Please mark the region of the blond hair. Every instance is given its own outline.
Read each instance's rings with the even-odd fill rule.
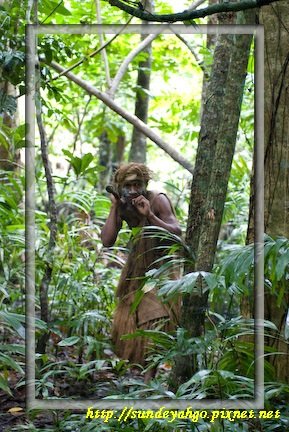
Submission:
[[[152,174],[151,170],[141,163],[132,162],[130,163],[124,164],[119,167],[116,171],[114,175],[114,184],[117,186],[122,185],[127,177],[132,175],[136,175],[138,179],[142,180],[143,181],[147,184],[150,179],[152,178]]]

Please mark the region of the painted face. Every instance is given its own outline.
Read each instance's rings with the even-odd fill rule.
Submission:
[[[129,200],[135,198],[140,195],[145,195],[146,193],[146,183],[141,180],[137,179],[133,179],[135,180],[125,180],[121,188],[121,196],[122,196]]]

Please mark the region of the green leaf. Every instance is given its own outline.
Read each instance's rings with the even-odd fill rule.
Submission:
[[[24,140],[19,140],[15,145],[15,149],[19,149],[27,147],[26,146],[26,141]]]
[[[4,378],[4,377],[1,373],[0,376],[0,389],[1,389],[6,393],[10,395],[11,397],[13,396],[11,391],[8,385],[8,380]]]
[[[131,306],[130,311],[131,314],[135,312],[141,301],[144,295],[144,292],[142,290],[138,290],[135,294],[134,300]]]
[[[64,149],[62,149],[63,154],[67,156],[69,160],[72,158],[73,158],[73,154],[68,150]]]
[[[126,340],[134,339],[136,337],[140,336],[145,337],[150,339],[155,342],[153,343],[159,344],[168,349],[171,347],[174,339],[173,336],[170,335],[165,332],[157,330],[137,330],[133,333],[132,333],[121,336],[121,339]]]
[[[8,95],[1,89],[0,92],[0,113],[6,112],[12,115],[16,112],[17,106],[16,100],[14,96]]]
[[[10,327],[17,332],[17,333],[21,338],[25,339],[25,329],[21,322],[25,322],[25,318],[24,315],[22,315],[6,312],[8,311],[0,311],[0,322],[2,321],[8,327]]]
[[[46,331],[48,328],[47,323],[44,321],[38,318],[35,318],[35,326],[37,329]]]
[[[94,158],[92,154],[90,153],[85,154],[82,158],[81,165],[81,172],[84,172],[86,169],[90,164]]]
[[[25,228],[25,225],[23,224],[16,224],[18,225],[14,224],[16,225],[7,225],[6,228],[7,232],[12,232],[20,230],[22,231],[23,230],[24,232]]]
[[[19,139],[21,139],[25,137],[25,133],[26,125],[24,124],[22,124],[16,128],[14,132],[14,136],[15,136]]]
[[[79,342],[80,338],[81,337],[76,336],[72,336],[64,339],[57,344],[59,346],[63,347],[68,346],[72,346]]]
[[[75,157],[71,158],[70,162],[74,171],[78,177],[81,172],[81,164],[82,162],[80,158],[78,157]]]
[[[14,344],[0,344],[0,351],[6,351],[10,353],[14,353],[19,354],[24,356],[25,354],[25,347],[24,345]]]
[[[21,367],[13,358],[6,354],[2,353],[0,353],[0,363],[2,367],[4,366],[15,370],[23,375],[24,375],[24,371]]]
[[[25,147],[25,132],[26,126],[27,125],[23,124],[16,128],[16,129],[14,132],[13,137],[13,141],[15,149],[17,149]]]
[[[58,14],[62,15],[67,16],[71,15],[71,12],[63,5],[63,1],[61,2],[56,2],[49,0],[41,0],[39,4],[39,12],[40,12],[48,16],[49,15],[53,12],[53,13],[52,17],[54,14]]]
[[[24,75],[23,68],[24,70],[24,59],[25,57],[23,52],[19,51],[15,51],[11,50],[11,51],[5,53],[4,60],[2,64],[2,78],[10,82],[15,85],[17,85],[23,81]]]
[[[77,176],[80,174],[81,170],[81,160],[79,157],[75,157],[70,151],[66,150],[62,150],[63,154],[67,156],[67,159],[68,161],[71,165],[74,171]]]
[[[218,279],[214,274],[207,272],[201,271],[200,273],[203,278],[208,286],[209,290],[213,290],[218,284]]]
[[[69,11],[66,7],[65,8],[63,4],[60,4],[57,9],[56,12],[62,15],[67,16],[71,15],[70,9]]]
[[[82,158],[73,155],[70,151],[66,150],[62,150],[63,154],[67,156],[68,161],[71,165],[76,175],[79,176],[80,174],[84,174],[91,162],[93,161],[94,157],[91,153],[89,153],[85,154]]]
[[[217,278],[213,275],[209,273],[205,272],[193,272],[187,274],[181,278],[177,280],[169,280],[163,283],[160,288],[158,294],[168,298],[173,297],[177,293],[183,293],[190,294],[194,293],[200,295],[208,290],[215,288],[217,284]],[[202,286],[196,283],[200,275],[205,281],[207,286]]]
[[[285,275],[285,271],[288,266],[289,262],[289,251],[285,251],[288,253],[284,253],[279,257],[278,257],[275,271],[276,273],[276,277],[277,281],[280,281]]]
[[[192,26],[196,28],[198,27],[195,21],[191,19],[183,21],[184,25],[187,26]]]

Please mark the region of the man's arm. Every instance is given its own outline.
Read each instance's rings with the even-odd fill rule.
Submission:
[[[154,203],[155,212],[152,211],[149,201],[142,195],[133,200],[133,205],[135,206],[139,213],[145,215],[151,225],[162,227],[172,233],[177,235],[181,235],[181,229],[177,220],[172,210],[171,205],[168,199],[164,194],[160,194],[155,198]]]
[[[119,211],[119,200],[112,196],[111,197],[112,204],[109,215],[101,231],[101,237],[102,243],[104,247],[109,247],[113,246],[116,240],[118,233],[120,230],[122,226],[122,219],[120,218]]]

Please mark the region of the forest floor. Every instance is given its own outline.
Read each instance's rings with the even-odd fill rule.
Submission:
[[[129,393],[137,386],[144,386],[144,372],[142,367],[129,365],[127,361],[118,359],[112,351],[107,350],[105,360],[91,360],[87,362],[78,358],[73,347],[65,347],[62,351],[54,352],[51,348],[43,366],[36,360],[35,368],[36,378],[35,382],[36,400],[58,399],[60,402],[70,400],[97,401],[111,395],[124,396]],[[26,399],[25,376],[19,372],[9,369],[3,370],[3,374],[8,380],[10,394],[0,388],[0,432],[18,432],[22,430],[31,431],[44,428],[53,431],[57,421],[63,417],[65,410],[60,409],[52,410],[43,410],[35,409],[28,413],[26,409]],[[165,369],[165,365],[161,365],[157,372],[163,377],[169,373],[169,369]],[[14,358],[23,368],[25,363],[23,356]],[[5,343],[19,343],[19,340],[12,337],[7,339]]]
[[[70,377],[63,377],[54,381],[53,392],[53,398],[58,397],[61,399],[98,400],[115,391],[120,387],[125,391],[126,385],[131,380],[138,380],[143,383],[143,378],[140,374],[140,370],[136,375],[136,371],[128,369],[123,377],[120,377],[111,371],[107,370],[97,371],[87,379],[79,381]],[[12,392],[12,396],[0,390],[0,432],[18,431],[20,425],[27,426],[26,430],[30,430],[28,426],[32,424],[37,428],[47,427],[53,429],[57,415],[55,411],[43,410],[39,411],[35,411],[28,415],[26,411],[26,390],[24,385],[20,387],[15,387],[20,378],[19,374],[14,372],[9,372],[9,384]]]
[[[13,393],[13,397],[2,391],[0,391],[0,404],[1,408],[0,413],[0,432],[4,432],[9,428],[16,425],[20,423],[22,424],[27,421],[25,411],[25,387],[18,389],[14,389]]]

